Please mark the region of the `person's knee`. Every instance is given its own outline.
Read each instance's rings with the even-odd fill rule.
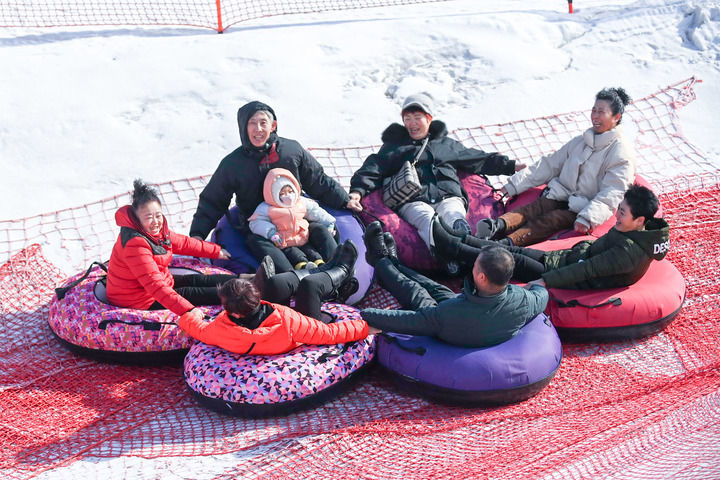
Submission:
[[[301,297],[308,298],[311,296],[316,296],[321,298],[325,293],[326,288],[320,277],[324,273],[321,272],[309,275],[301,280],[296,292],[296,296]]]

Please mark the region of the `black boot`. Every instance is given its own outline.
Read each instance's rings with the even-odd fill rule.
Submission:
[[[433,236],[434,246],[433,253],[437,259],[443,263],[446,273],[451,276],[455,277],[461,275],[461,266],[458,260],[458,253],[463,240],[449,233],[443,225],[441,220],[436,216],[431,225],[431,231]]]
[[[453,235],[446,230],[438,220],[438,216],[432,223],[431,228],[434,244],[434,254],[444,259],[455,259],[462,243],[461,239]]]
[[[506,230],[506,224],[504,220],[500,218],[496,219],[487,218],[479,221],[477,224],[475,237],[494,240],[505,236]]]
[[[388,252],[384,243],[382,226],[379,221],[373,221],[366,227],[363,238],[366,249],[365,258],[368,264],[374,267],[378,260],[388,255]]]
[[[253,278],[253,282],[255,286],[258,290],[262,297],[268,279],[275,275],[275,266],[272,257],[268,255],[264,257],[261,261],[259,266]]]
[[[457,237],[462,240],[470,233],[470,228],[466,221],[461,219],[456,220],[453,226],[448,225],[448,223],[439,216],[435,217],[437,223],[439,223],[438,227],[440,227],[447,233],[452,236]],[[459,228],[454,228],[456,224]],[[463,227],[467,225],[467,229]],[[463,222],[465,225],[462,225]]]
[[[387,252],[387,256],[395,262],[399,261],[398,260],[398,256],[397,247],[393,235],[389,232],[383,232],[383,241],[385,248]]]
[[[354,265],[357,259],[358,253],[357,248],[351,240],[346,240],[336,251],[335,255],[328,262],[312,272],[323,272],[330,278],[333,290],[333,297],[342,303],[359,288],[359,282],[353,277],[354,271]]]

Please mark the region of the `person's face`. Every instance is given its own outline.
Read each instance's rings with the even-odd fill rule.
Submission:
[[[432,117],[425,113],[420,111],[416,111],[414,112],[406,112],[402,117],[404,125],[408,131],[410,136],[414,140],[423,140],[428,134],[432,118]]]
[[[644,226],[645,218],[641,216],[634,219],[631,211],[625,200],[623,200],[618,207],[616,214],[616,220],[615,229],[621,232],[628,232],[642,229]]]
[[[247,124],[247,132],[251,143],[256,147],[262,147],[268,141],[270,134],[277,128],[277,122],[273,120],[267,112],[262,111],[258,111],[250,118]]]
[[[607,132],[617,125],[621,117],[620,113],[613,115],[610,102],[603,100],[596,100],[591,112],[591,120],[595,134],[601,134]]]
[[[135,212],[144,230],[151,235],[158,235],[162,229],[164,221],[163,215],[160,203],[156,201],[150,201],[140,206]]]
[[[294,188],[290,185],[284,185],[281,189],[278,195],[281,204],[288,205],[293,205],[295,198],[295,192]]]

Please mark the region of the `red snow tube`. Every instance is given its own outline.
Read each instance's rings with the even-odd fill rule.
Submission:
[[[546,310],[562,339],[571,342],[612,341],[641,337],[653,334],[665,328],[679,313],[685,298],[686,286],[683,277],[674,265],[667,260],[652,261],[647,273],[637,282],[627,287],[596,290],[576,290],[549,288],[551,300]],[[542,242],[532,247],[547,251],[569,248],[576,243],[590,237],[584,237]]]
[[[538,198],[544,189],[544,186],[530,189],[514,197],[507,203],[506,208],[508,212],[530,203]],[[592,231],[592,236],[598,238],[605,234],[615,225],[616,219],[613,214],[605,223],[600,225]],[[551,238],[556,239],[561,239],[582,236],[573,229],[568,229],[557,232]],[[652,189],[651,185],[643,178],[636,175],[634,183]],[[661,204],[658,209],[654,217],[661,218],[663,213]]]

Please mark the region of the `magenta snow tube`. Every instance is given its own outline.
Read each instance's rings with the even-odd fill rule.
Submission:
[[[286,353],[274,355],[245,355],[233,353],[218,347],[205,344],[199,342],[191,348],[184,361],[184,375],[186,384],[201,405],[224,414],[251,418],[284,415],[316,406],[332,399],[354,383],[355,379],[370,366],[375,354],[375,341],[372,335],[362,340],[337,345],[302,345]],[[341,304],[325,303],[321,309],[336,321],[360,319],[359,311],[353,307]]]
[[[105,295],[104,270],[96,266],[85,279],[67,291],[61,300],[56,294],[51,301],[48,319],[49,326],[60,343],[74,353],[109,362],[148,365],[181,361],[188,349],[194,344],[194,340],[176,325],[178,316],[168,310],[142,310],[115,306],[108,303]],[[170,267],[173,274],[227,274],[227,271],[195,259],[184,257],[174,257]],[[221,311],[221,306],[200,306],[204,313],[213,316]],[[63,285],[67,285],[81,277],[81,272],[65,281]]]

